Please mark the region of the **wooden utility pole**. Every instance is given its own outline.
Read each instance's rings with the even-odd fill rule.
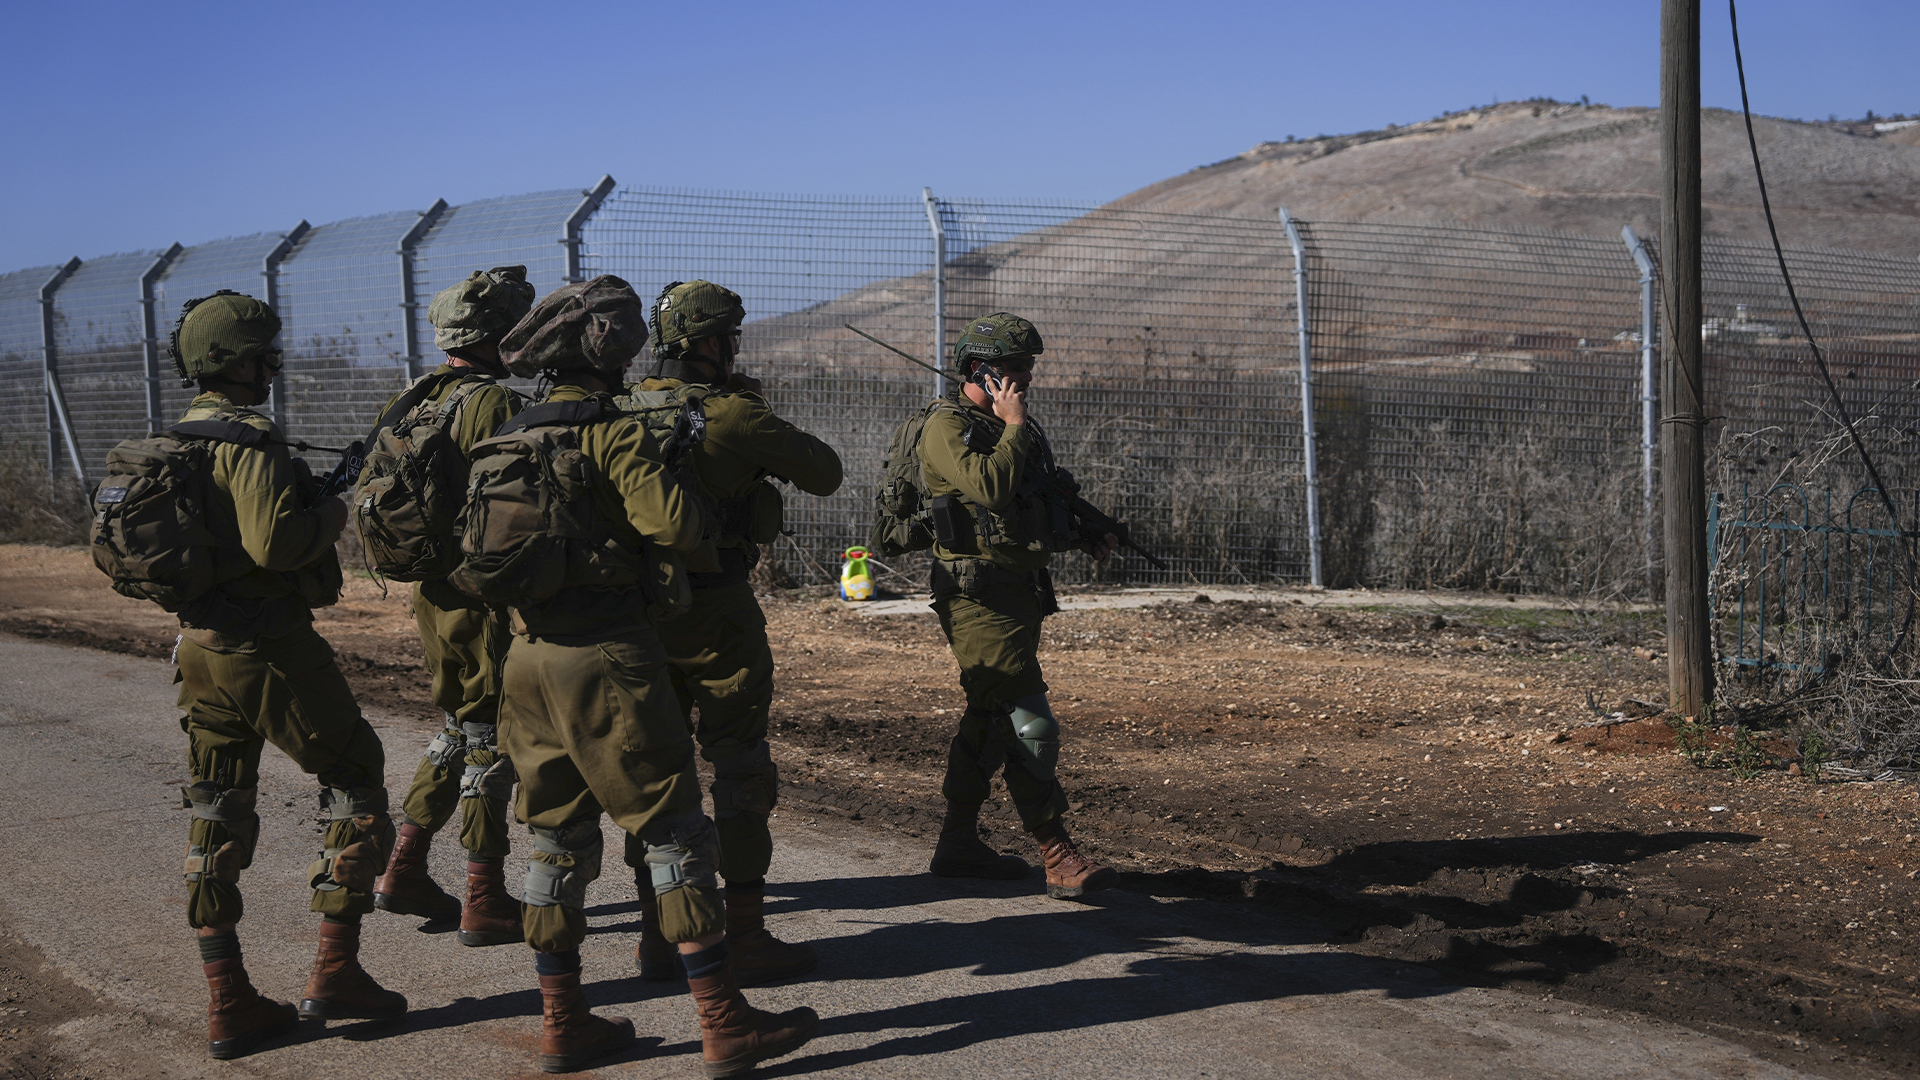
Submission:
[[[1661,16],[1661,265],[1665,331],[1661,382],[1665,416],[1662,423],[1668,651],[1671,708],[1680,715],[1699,716],[1712,698],[1712,662],[1707,592],[1706,510],[1701,317],[1700,0],[1663,0]]]

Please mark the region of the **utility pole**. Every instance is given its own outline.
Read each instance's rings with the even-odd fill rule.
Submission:
[[[1662,357],[1662,401],[1667,411],[1662,423],[1668,652],[1671,709],[1681,715],[1700,716],[1712,698],[1712,663],[1707,593],[1706,511],[1701,317],[1700,0],[1661,0],[1661,292],[1667,330]]]

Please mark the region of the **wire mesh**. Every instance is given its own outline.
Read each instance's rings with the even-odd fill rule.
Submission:
[[[144,434],[147,426],[145,342],[140,279],[153,265],[160,252],[149,251],[107,256],[82,263],[53,296],[53,325],[54,367],[75,432],[80,458],[88,474],[96,474],[108,450],[129,433]],[[65,460],[54,463],[56,474],[72,472]]]
[[[184,303],[228,289],[258,298],[265,297],[264,264],[267,257],[283,240],[282,234],[261,233],[212,241],[183,249],[169,264],[154,284],[156,343],[160,359],[161,421],[168,424],[178,419],[198,390],[182,386],[167,355],[168,340]]]
[[[831,580],[839,550],[866,537],[880,464],[895,425],[930,398],[934,377],[843,329],[847,322],[934,362],[972,317],[1004,309],[1034,320],[1047,341],[1033,397],[1035,415],[1091,501],[1108,509],[1173,566],[1172,579],[1212,582],[1303,580],[1308,570],[1292,252],[1278,219],[1152,212],[1049,202],[947,199],[934,203],[944,238],[944,335],[934,349],[934,235],[925,199],[765,195],[638,187],[614,190],[581,228],[581,271],[621,275],[648,300],[670,281],[705,277],[741,292],[747,309],[742,366],[763,378],[776,411],[840,449],[848,480],[832,498],[790,497],[781,556],[801,579]],[[1653,581],[1641,503],[1639,273],[1620,239],[1444,225],[1304,222],[1327,583],[1640,593]],[[355,437],[406,379],[408,318],[423,367],[437,359],[424,309],[432,294],[487,266],[522,263],[541,294],[561,284],[567,263],[561,236],[583,193],[569,188],[446,207],[414,244],[410,281],[402,281],[401,240],[422,221],[414,210],[320,225],[290,246],[277,276],[287,366],[276,411],[292,438],[335,447]],[[1823,387],[1794,328],[1770,248],[1709,241],[1706,252],[1706,371],[1722,484],[1858,480]],[[1914,487],[1920,369],[1920,265],[1839,252],[1794,251],[1788,257],[1848,405],[1899,489]],[[136,252],[88,261],[56,293],[56,360],[87,462],[145,425],[140,279],[156,255]],[[39,291],[55,267],[0,274],[0,434],[47,447],[47,402],[41,376]],[[162,341],[183,300],[224,287],[262,296],[262,262],[281,237],[262,233],[182,250],[155,282],[155,327]],[[1136,558],[1100,568],[1068,556],[1063,579],[1160,580]],[[163,414],[175,416],[186,399],[162,365]],[[70,472],[56,439],[54,469]],[[924,563],[900,561],[909,582]]]
[[[40,290],[59,269],[48,266],[17,270],[0,276],[0,441],[26,443],[43,453],[47,442],[47,404],[44,386]]]

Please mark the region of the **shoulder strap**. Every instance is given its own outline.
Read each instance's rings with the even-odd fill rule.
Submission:
[[[363,444],[371,447],[382,428],[388,427],[403,417],[449,379],[462,378],[461,372],[432,373],[422,377],[400,395],[389,408],[379,415]]]
[[[532,406],[504,422],[494,433],[496,437],[537,426],[584,426],[610,419],[618,413],[608,409],[602,400],[591,399],[583,401],[548,402]]]
[[[206,419],[178,423],[165,429],[162,433],[187,438],[203,438],[232,443],[252,449],[263,449],[273,441],[269,432],[235,420]]]

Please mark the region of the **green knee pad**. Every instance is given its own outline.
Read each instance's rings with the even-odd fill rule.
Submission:
[[[1044,693],[1024,696],[1011,704],[1007,721],[1012,725],[1014,737],[1013,747],[1024,767],[1038,779],[1050,782],[1055,777],[1059,752],[1059,727]]]
[[[500,858],[510,853],[510,838],[507,825],[507,802],[516,774],[510,761],[493,749],[469,749],[460,785],[461,827],[460,840],[463,847],[476,858]]]
[[[251,864],[259,822],[253,811],[255,789],[221,789],[211,782],[204,782],[183,788],[183,803],[195,811],[189,827],[189,846],[185,863],[189,924],[196,929],[208,925],[238,922],[245,911],[237,884],[240,871]]]
[[[437,734],[428,746],[403,803],[402,819],[431,833],[436,832],[450,820],[459,798],[464,737],[458,722],[449,713],[445,729]]]
[[[645,846],[644,862],[650,872],[649,878],[659,903],[662,931],[669,941],[684,942],[725,931],[725,908],[716,882],[721,856],[719,836],[710,820],[696,810],[654,818],[640,837]]]
[[[372,885],[385,867],[394,845],[394,826],[387,812],[388,796],[384,788],[371,786],[347,788],[329,786],[321,790],[321,806],[330,818],[320,858],[308,867],[309,882],[314,891],[310,911],[341,918],[362,915],[373,909]]]
[[[726,916],[724,903],[720,889],[709,886],[687,886],[658,896],[661,932],[667,940],[677,944],[725,932]]]

